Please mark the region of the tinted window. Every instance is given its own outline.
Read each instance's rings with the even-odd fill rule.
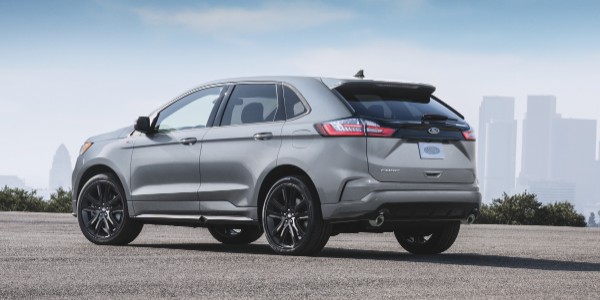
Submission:
[[[416,88],[409,85],[381,85],[356,83],[358,84],[345,84],[335,89],[351,105],[359,116],[377,119],[409,121],[421,121],[424,115],[441,115],[453,120],[461,120],[462,118],[456,114],[450,109],[434,99],[430,96],[433,91],[433,87]]]
[[[283,89],[285,102],[286,114],[286,119],[290,119],[300,115],[306,112],[307,110],[297,94],[290,88],[284,85]]]
[[[176,130],[180,130],[206,127],[208,123],[211,114],[217,109],[216,104],[223,88],[221,86],[200,91],[185,97],[169,106],[160,112],[156,127],[158,132],[166,132]]]
[[[236,85],[233,91],[225,109],[221,124],[222,126],[274,121],[276,117],[278,108],[278,102],[276,85],[272,84],[251,84],[247,85]]]

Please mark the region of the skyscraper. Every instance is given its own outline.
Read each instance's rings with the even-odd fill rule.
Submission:
[[[71,176],[72,172],[71,161],[70,156],[64,144],[61,144],[57,150],[54,156],[52,166],[49,173],[49,189],[57,189],[60,187],[67,189],[71,187]]]
[[[590,168],[596,159],[596,120],[572,119],[566,119],[562,118],[553,120],[550,153],[550,177],[554,179],[565,180],[571,180],[576,179],[583,175],[585,169]]]
[[[571,201],[578,206],[582,205],[585,201],[592,200],[595,196],[595,189],[597,178],[594,177],[594,166],[596,158],[596,120],[572,119],[566,119],[562,118],[553,120],[551,137],[550,154],[549,175],[552,180],[564,182],[571,182],[575,184],[575,197]]]
[[[503,192],[510,193],[513,191],[515,183],[516,147],[517,125],[514,115],[514,110],[515,100],[511,97],[484,97],[480,109],[478,135],[478,175],[484,201],[490,201],[495,198],[501,197]]]
[[[520,184],[527,185],[528,181],[536,181],[549,179],[549,174],[551,138],[552,124],[553,120],[560,117],[556,112],[556,96],[528,96],[526,117],[523,122],[522,153],[522,157],[521,172],[519,178]]]
[[[528,96],[526,117],[523,123],[522,166],[519,181],[520,187],[538,195],[538,200],[544,203],[559,201],[568,201],[574,204],[579,209],[583,208],[585,204],[596,200],[598,188],[596,183],[594,166],[596,162],[596,120],[570,119],[562,118],[556,111],[556,98],[552,96]]]

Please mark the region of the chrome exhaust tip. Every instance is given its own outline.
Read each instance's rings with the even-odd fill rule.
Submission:
[[[374,219],[369,221],[370,226],[374,227],[378,227],[382,226],[385,220],[384,214],[383,212],[379,212],[381,213]]]
[[[470,214],[467,218],[467,224],[472,224],[474,223],[476,219],[476,215],[474,214]]]

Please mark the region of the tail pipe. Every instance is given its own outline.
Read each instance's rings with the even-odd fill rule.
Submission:
[[[374,227],[378,227],[382,226],[385,220],[384,211],[380,211],[378,216],[374,219],[369,221],[370,226]]]
[[[479,210],[477,209],[475,209],[468,215],[466,220],[465,223],[468,224],[473,224],[478,216],[479,214]]]
[[[473,224],[476,218],[475,214],[470,214],[467,218],[467,223],[469,224]]]

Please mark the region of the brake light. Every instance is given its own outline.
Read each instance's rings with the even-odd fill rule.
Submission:
[[[387,137],[392,136],[395,132],[396,130],[391,128],[383,127],[376,123],[368,120],[364,120],[366,131],[367,136],[383,137]]]
[[[357,118],[348,118],[350,119],[345,119],[326,122],[315,124],[315,126],[319,133],[324,136],[363,136],[384,137],[388,137],[393,135],[396,129],[383,127],[374,122]]]
[[[476,139],[476,138],[475,134],[473,130],[468,130],[466,131],[462,131],[463,136],[465,139],[466,140],[471,141],[475,141]]]

